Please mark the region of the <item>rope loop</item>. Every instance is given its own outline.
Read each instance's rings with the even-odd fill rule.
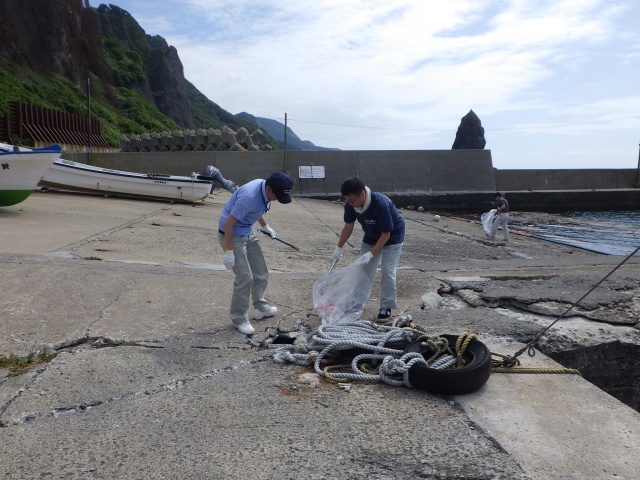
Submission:
[[[478,337],[474,334],[466,332],[460,334],[456,342],[455,348],[457,355],[457,361],[458,367],[464,366],[463,356],[468,344],[474,339]]]
[[[431,368],[442,369],[454,367],[457,362],[456,356],[442,354],[451,353],[446,338],[426,335],[423,330],[416,328],[410,316],[402,316],[393,320],[391,326],[361,320],[337,325],[322,325],[308,335],[305,342],[296,342],[295,353],[290,352],[291,346],[280,347],[273,354],[274,361],[281,364],[288,362],[300,365],[312,365],[317,374],[331,380],[341,382],[346,380],[381,381],[393,386],[412,387],[409,381],[409,371],[413,365],[420,364]],[[408,344],[415,340],[420,340],[435,354],[427,361],[421,353],[392,349],[385,345]],[[350,365],[326,366],[326,358],[338,356],[340,351],[358,350]],[[337,371],[346,369],[350,371]]]
[[[520,366],[520,362],[516,357],[492,352],[490,356],[502,358],[501,360],[492,359],[492,373],[511,373],[534,374],[575,374],[582,376],[578,370],[561,367],[559,368],[515,368]]]

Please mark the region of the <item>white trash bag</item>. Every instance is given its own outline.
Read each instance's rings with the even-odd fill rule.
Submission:
[[[370,297],[371,289],[370,280],[360,265],[352,264],[346,267],[335,269],[327,276],[321,278],[316,281],[313,288],[313,299],[314,307],[320,314],[323,325],[336,325],[360,320],[365,306]]]
[[[488,212],[482,214],[481,217],[481,222],[485,233],[489,236],[491,233],[491,228],[497,212],[497,209],[493,209]]]

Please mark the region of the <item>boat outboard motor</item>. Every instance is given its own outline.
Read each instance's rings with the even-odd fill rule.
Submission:
[[[210,165],[204,169],[201,175],[198,175],[198,179],[211,180],[215,183],[219,184],[225,189],[231,193],[235,192],[238,188],[237,184],[230,180],[225,179],[222,175],[219,169]],[[212,185],[211,193],[215,185]]]

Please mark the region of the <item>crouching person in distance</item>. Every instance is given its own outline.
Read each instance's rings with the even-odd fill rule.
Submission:
[[[371,191],[360,179],[354,177],[344,181],[341,187],[341,193],[346,201],[344,205],[344,224],[337,247],[332,255],[333,259],[339,258],[343,247],[352,234],[356,220],[361,224],[364,234],[360,251],[361,256],[355,261],[363,267],[373,286],[378,265],[381,265],[380,306],[378,321],[386,322],[391,315],[391,310],[397,308],[397,298],[396,275],[405,235],[405,222],[390,199],[385,195]]]
[[[254,310],[251,315],[254,320],[275,316],[277,308],[270,305],[264,297],[268,282],[268,270],[259,241],[253,232],[253,225],[257,220],[261,226],[272,238],[276,237],[275,231],[268,225],[263,216],[270,207],[270,202],[275,200],[286,205],[292,201],[290,193],[293,185],[291,178],[284,173],[275,172],[265,180],[259,179],[252,180],[235,191],[224,206],[219,221],[218,241],[225,252],[223,262],[225,267],[236,274],[230,308],[230,316],[233,324],[243,334],[252,335],[255,331],[249,320],[249,302],[252,297]]]

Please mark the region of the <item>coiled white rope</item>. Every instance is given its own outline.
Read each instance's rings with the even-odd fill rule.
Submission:
[[[274,361],[279,364],[290,363],[307,366],[313,362],[315,372],[319,375],[336,380],[337,379],[372,381],[382,381],[390,385],[412,388],[408,378],[410,368],[416,364],[438,369],[445,369],[456,364],[457,360],[455,356],[447,355],[430,365],[429,362],[439,356],[448,345],[447,340],[439,337],[428,337],[422,332],[406,327],[411,321],[411,316],[402,316],[395,319],[390,327],[363,320],[337,325],[323,325],[308,335],[305,343],[301,342],[296,345],[279,347],[273,354]],[[360,349],[372,351],[355,356],[351,363],[351,372],[333,372],[329,374],[319,366],[322,360],[333,352],[351,349]],[[438,350],[431,359],[425,360],[419,352],[405,353],[401,350],[386,348],[385,344],[400,343],[408,343],[415,339],[425,337],[428,343]],[[358,365],[364,360],[381,362],[377,373],[364,373]],[[397,379],[400,374],[403,380]]]

